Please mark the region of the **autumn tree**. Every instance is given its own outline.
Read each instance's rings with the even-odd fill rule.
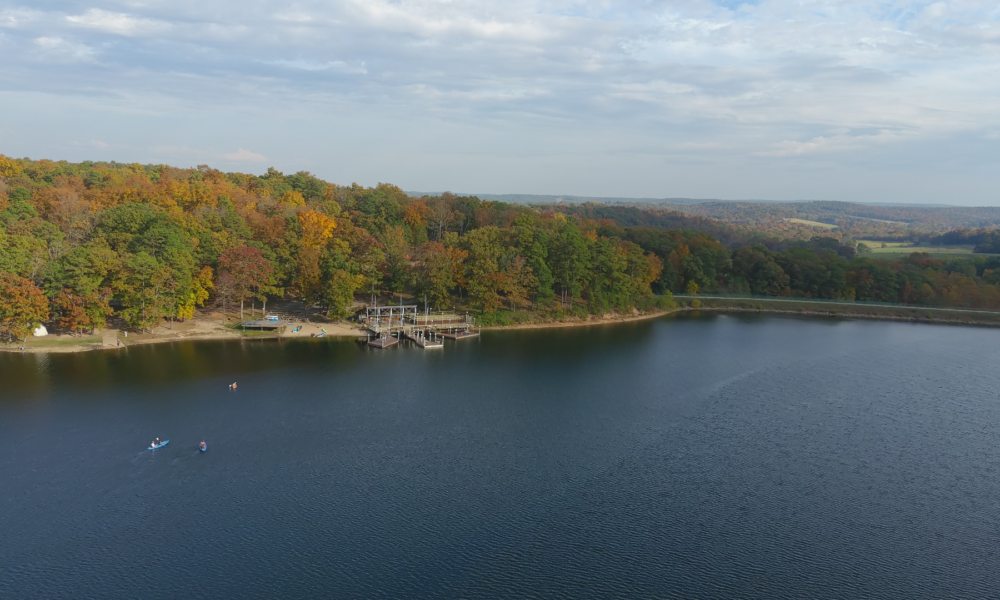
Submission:
[[[406,207],[403,220],[410,230],[410,241],[415,247],[427,241],[427,218],[430,213],[430,209],[426,203],[422,201],[415,201]]]
[[[241,321],[244,317],[244,301],[253,298],[263,298],[268,293],[273,293],[274,287],[274,269],[271,261],[267,259],[259,248],[248,246],[239,246],[227,250],[220,256],[219,261],[220,268],[225,269],[231,277],[236,298],[240,301]]]
[[[0,177],[5,178],[9,178],[14,177],[21,173],[23,169],[17,161],[4,155],[0,154]]]
[[[298,257],[295,280],[294,284],[300,296],[312,303],[319,301],[323,297],[322,272],[320,261],[323,249],[331,238],[336,227],[336,220],[319,211],[307,210],[298,213],[298,221],[302,231],[301,244]]]
[[[214,301],[216,306],[222,308],[222,324],[226,325],[227,311],[228,307],[238,301],[242,302],[238,285],[233,277],[228,270],[221,269],[214,283]]]
[[[12,340],[25,340],[37,326],[48,320],[49,316],[49,301],[41,290],[31,280],[9,273],[0,272],[0,331],[4,332]]]
[[[184,294],[178,297],[178,303],[175,312],[176,319],[184,320],[193,318],[196,306],[203,306],[209,297],[214,285],[213,280],[213,272],[211,267],[205,266],[193,277],[188,291]]]
[[[60,327],[75,333],[82,333],[89,328],[92,332],[105,326],[107,317],[114,313],[108,302],[111,296],[110,288],[105,289],[85,295],[81,295],[70,289],[64,289],[57,295],[52,304],[59,317],[58,323]]]
[[[499,280],[500,288],[505,295],[506,301],[510,304],[511,310],[516,312],[516,308],[526,306],[528,302],[528,294],[537,282],[528,263],[525,258],[513,252],[507,252],[501,256],[499,263],[502,269],[501,276]]]
[[[282,196],[280,200],[281,204],[292,207],[300,207],[306,205],[305,199],[300,192],[293,190],[287,190]]]

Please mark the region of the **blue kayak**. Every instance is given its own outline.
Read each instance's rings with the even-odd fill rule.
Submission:
[[[149,450],[153,450],[164,447],[165,446],[169,443],[169,440],[164,440],[158,445],[152,445],[147,449]]]

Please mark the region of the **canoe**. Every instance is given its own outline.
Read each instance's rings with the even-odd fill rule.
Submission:
[[[153,450],[164,447],[165,446],[169,443],[169,440],[164,440],[158,445],[152,445],[147,449],[149,450]]]

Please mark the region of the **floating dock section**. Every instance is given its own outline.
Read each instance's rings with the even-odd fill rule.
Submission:
[[[368,345],[375,348],[384,349],[395,345],[399,343],[399,339],[390,335],[386,335],[384,336],[368,340]]]
[[[425,349],[440,348],[444,346],[443,342],[435,332],[412,328],[408,331],[404,331],[403,335],[420,347]]]

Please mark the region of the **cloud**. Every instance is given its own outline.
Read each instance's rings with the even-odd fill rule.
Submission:
[[[348,65],[341,61],[331,61],[321,62],[306,60],[295,60],[278,59],[274,60],[259,61],[264,64],[293,69],[308,71],[326,71],[330,70],[343,73],[363,74],[367,72],[363,64],[355,66]]]
[[[639,165],[669,165],[695,159],[729,174],[766,164],[793,179],[793,163],[820,157],[844,168],[861,155],[873,157],[857,169],[908,163],[926,172],[930,154],[912,150],[921,144],[942,148],[972,138],[993,140],[1000,120],[1000,10],[987,1],[937,2],[898,0],[888,4],[851,0],[650,3],[646,0],[340,0],[303,0],[278,8],[266,3],[176,1],[169,5],[123,0],[36,3],[12,0],[0,12],[0,45],[5,101],[18,94],[27,112],[40,94],[52,99],[50,116],[62,113],[80,130],[75,139],[126,139],[131,134],[114,114],[144,114],[157,123],[145,147],[217,147],[220,138],[268,148],[276,163],[305,160],[299,148],[316,148],[315,164],[339,164],[350,158],[381,182],[412,173],[433,173],[441,183],[412,186],[433,189],[458,188],[449,180],[454,148],[465,148],[467,158],[489,147],[462,175],[491,181],[498,161],[509,161],[508,173],[532,171],[543,157],[554,162],[535,182],[559,193],[598,194],[598,190],[576,190],[578,173],[595,173],[619,156],[635,157],[607,180],[632,180],[639,196],[673,195],[659,168],[641,169]],[[693,171],[682,169],[681,176],[710,196],[721,184],[769,187],[776,176],[695,179]],[[83,97],[89,106],[105,106],[109,116],[82,125],[71,117]],[[412,171],[406,148],[415,148],[429,162]],[[261,155],[240,149],[224,160],[252,162]],[[24,145],[45,138],[24,130]],[[984,173],[983,190],[996,189]],[[801,187],[788,195],[809,196]]]
[[[137,18],[125,13],[112,12],[94,8],[80,15],[70,15],[65,17],[68,22],[74,25],[103,32],[126,36],[147,35],[168,29],[170,24],[157,20],[145,18]]]
[[[65,40],[58,37],[40,37],[33,40],[35,46],[39,51],[42,56],[59,60],[86,60],[91,58],[95,54],[95,50],[87,45]]]
[[[240,148],[236,152],[224,154],[222,156],[225,160],[233,162],[244,162],[263,163],[268,161],[268,158],[261,154]]]

